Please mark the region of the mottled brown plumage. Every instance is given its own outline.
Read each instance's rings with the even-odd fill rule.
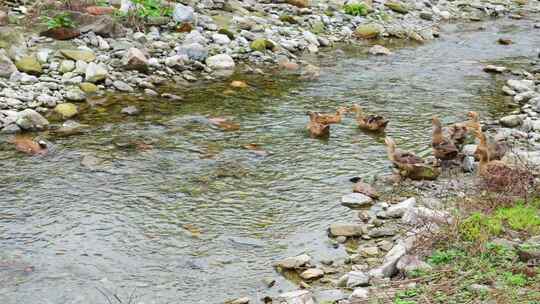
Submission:
[[[415,180],[435,180],[440,174],[440,170],[432,166],[425,164],[423,159],[410,152],[403,151],[397,148],[394,140],[386,136],[385,141],[387,148],[388,157],[399,171],[400,176],[409,178]]]
[[[454,142],[448,137],[444,136],[441,123],[437,116],[432,116],[432,124],[433,128],[432,135],[432,147],[434,155],[437,159],[442,160],[450,160],[456,158],[459,152]]]
[[[330,132],[330,125],[326,124],[319,123],[317,120],[319,114],[314,112],[310,112],[306,113],[308,114],[310,118],[310,122],[307,124],[307,128],[312,138],[324,138],[329,136]]]
[[[339,107],[335,114],[323,113],[321,113],[315,112],[316,116],[315,115],[314,119],[316,122],[324,125],[341,123],[343,115],[349,111],[344,107]],[[309,111],[308,114],[309,116]]]
[[[383,117],[379,115],[375,115],[371,114],[365,115],[362,109],[358,104],[354,104],[350,110],[356,114],[356,120],[359,128],[369,131],[383,131],[386,127],[389,121]]]

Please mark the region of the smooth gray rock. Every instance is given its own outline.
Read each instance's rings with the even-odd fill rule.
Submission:
[[[8,78],[10,77],[12,73],[17,72],[17,69],[15,65],[7,55],[5,51],[2,49],[0,49],[0,78]]]
[[[307,290],[295,290],[297,291],[293,291],[281,294],[276,298],[276,303],[285,304],[315,304],[313,297],[311,292]]]
[[[370,278],[370,274],[360,271],[352,271],[347,274],[347,281],[346,286],[347,288],[351,288],[367,286],[369,285]]]
[[[521,125],[523,121],[519,115],[507,115],[509,116],[502,117],[500,120],[500,124],[505,127],[512,128],[517,127]]]
[[[194,9],[189,6],[184,5],[179,3],[176,3],[174,7],[173,13],[173,17],[172,15],[174,21],[180,23],[192,23],[194,20]]]
[[[235,68],[235,63],[234,61],[229,55],[225,54],[218,54],[220,55],[215,55],[207,58],[206,61],[207,66],[212,69],[219,70],[231,70]]]
[[[336,223],[338,224],[331,224],[329,228],[329,234],[332,236],[358,237],[368,233],[367,228],[365,225],[361,224],[349,223],[351,224],[342,224]]]
[[[274,264],[275,267],[279,267],[285,269],[296,269],[306,265],[306,264],[310,262],[311,258],[308,254],[304,254],[297,256],[293,257],[289,257],[279,261]]]
[[[16,124],[23,130],[32,131],[38,131],[45,130],[49,126],[49,122],[40,114],[34,110],[30,109],[25,109],[17,114]]]
[[[189,59],[203,62],[203,61],[207,59],[208,55],[208,49],[204,46],[202,44],[198,43],[194,43],[184,44],[180,46],[178,50],[178,54],[182,54],[187,56]]]
[[[341,204],[344,206],[351,208],[359,208],[369,206],[373,203],[373,199],[370,197],[360,193],[349,193],[351,194],[344,195],[341,199]]]

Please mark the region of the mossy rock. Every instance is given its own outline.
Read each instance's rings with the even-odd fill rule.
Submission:
[[[88,94],[96,93],[98,91],[98,87],[95,84],[87,82],[83,82],[79,84],[79,88],[85,93]]]
[[[292,16],[290,15],[281,15],[279,19],[283,22],[293,24],[298,24],[298,20]]]
[[[401,14],[406,14],[410,11],[409,10],[403,3],[392,1],[388,2],[386,2],[385,5],[387,7],[393,11],[394,11]]]
[[[368,39],[377,38],[381,33],[383,30],[382,26],[379,25],[374,23],[370,23],[372,24],[366,24],[358,26],[356,30],[355,29],[355,33],[359,38]]]
[[[0,27],[0,48],[2,48],[6,49],[13,45],[23,45],[25,41],[21,30],[13,27],[9,27],[5,26],[6,27]]]
[[[80,60],[86,62],[90,62],[95,61],[96,57],[94,53],[90,51],[78,50],[61,50],[62,55],[67,58],[75,61]]]
[[[324,33],[326,28],[324,24],[325,23],[320,22],[316,22],[312,25],[311,30],[314,34],[319,34]]]
[[[226,35],[230,40],[234,40],[235,38],[235,37],[234,33],[226,28],[222,28],[217,32],[220,34]]]
[[[25,56],[16,61],[15,64],[17,68],[19,71],[34,75],[39,75],[42,73],[42,69],[41,65],[37,59],[36,56],[32,55],[30,56]]]
[[[250,48],[255,51],[263,51],[268,49],[271,50],[273,49],[275,45],[270,41],[266,39],[260,38],[255,40],[251,43]]]
[[[399,166],[400,174],[401,176],[409,178],[413,180],[433,180],[437,179],[441,172],[438,168],[431,166],[423,164],[416,164],[412,165],[404,164]]]
[[[59,114],[64,118],[70,118],[78,114],[78,109],[76,105],[71,103],[62,103],[64,104],[59,104],[55,107],[54,111]]]

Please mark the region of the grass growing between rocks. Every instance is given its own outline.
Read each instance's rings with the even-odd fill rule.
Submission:
[[[403,281],[405,289],[394,294],[393,304],[434,303],[513,303],[540,304],[540,263],[535,254],[540,253],[540,246],[526,242],[533,237],[540,235],[540,199],[529,203],[518,202],[512,206],[497,207],[488,213],[476,211],[457,219],[455,223],[430,236],[432,241],[425,259],[433,268],[430,272],[418,271],[409,274],[407,279]]]
[[[352,301],[351,304],[380,304],[384,303],[403,304],[444,304],[478,303],[493,304],[540,304],[540,198],[527,203],[520,201],[513,203],[502,201],[496,204],[492,201],[472,201],[468,199],[466,205],[457,208],[461,214],[455,216],[453,222],[435,232],[431,231],[419,236],[413,253],[419,255],[432,267],[428,270],[415,270],[402,275],[402,279],[394,280],[378,286],[377,290],[368,300]]]

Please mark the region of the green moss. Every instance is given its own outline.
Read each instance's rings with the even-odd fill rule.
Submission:
[[[292,24],[297,24],[298,22],[293,16],[287,15],[281,15],[279,19],[280,19],[280,21]]]
[[[251,49],[257,51],[263,51],[269,49],[273,49],[275,45],[270,41],[266,39],[260,38],[253,41],[250,46]]]
[[[499,235],[503,229],[502,224],[499,220],[483,214],[476,212],[471,215],[466,219],[459,225],[459,230],[461,235],[465,240],[470,241],[476,241],[482,239],[487,239],[491,235]]]
[[[320,22],[316,22],[312,25],[311,30],[314,34],[320,34],[325,32],[326,28],[324,24],[325,23]]]
[[[226,28],[222,28],[217,32],[219,33],[227,36],[229,39],[234,40],[235,38],[235,37],[234,33]]]
[[[498,209],[494,217],[502,222],[504,221],[511,229],[521,231],[527,231],[534,234],[540,232],[540,217],[538,214],[538,210],[533,207],[529,207],[519,204],[519,205],[509,208]]]

